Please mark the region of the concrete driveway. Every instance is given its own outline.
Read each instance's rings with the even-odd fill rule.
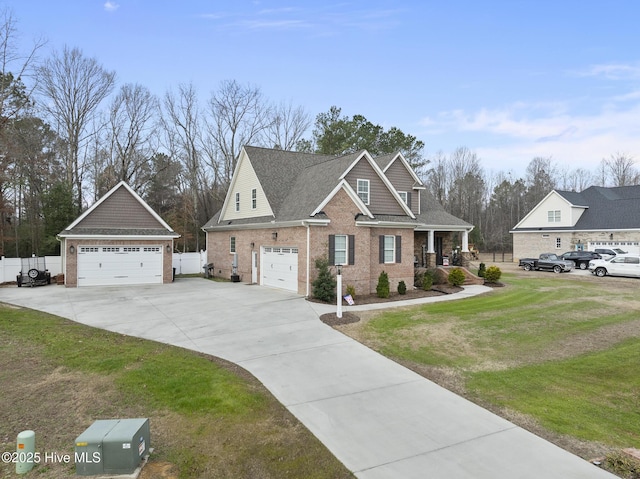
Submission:
[[[165,285],[66,289],[60,286],[32,288],[0,288],[0,301],[49,312],[87,325],[175,345],[224,358],[240,365],[252,373],[358,477],[365,479],[390,478],[496,479],[527,478],[614,478],[610,474],[427,380],[327,326],[318,319],[322,308],[292,293],[236,283],[217,283],[194,278]]]

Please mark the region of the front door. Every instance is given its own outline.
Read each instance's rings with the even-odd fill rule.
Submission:
[[[434,239],[434,244],[436,256],[436,265],[439,266],[443,265],[443,238],[437,235]]]
[[[256,251],[252,251],[252,267],[251,271],[252,277],[252,284],[256,284],[258,281],[258,252]]]

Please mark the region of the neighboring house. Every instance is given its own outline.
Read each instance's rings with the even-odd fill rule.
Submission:
[[[84,286],[165,283],[171,282],[173,278],[172,262],[173,241],[180,236],[166,223],[125,182],[120,182],[57,236],[61,243],[62,269],[65,276],[65,286]]]
[[[556,252],[561,253],[574,250],[591,250],[614,247],[635,253],[640,252],[640,186],[615,187],[611,188],[592,186],[579,193],[553,190],[512,229],[514,262],[523,257],[534,256],[546,252]]]
[[[446,213],[427,191],[422,182],[400,154],[388,155],[374,159],[365,151],[338,157],[252,147],[246,146],[242,150],[223,206],[202,229],[206,232],[208,261],[214,265],[214,274],[229,277],[235,273],[241,281],[285,289],[309,296],[316,273],[315,260],[325,256],[332,265],[343,265],[343,285],[352,284],[358,294],[374,293],[381,271],[388,272],[393,292],[401,280],[410,287],[413,283],[415,264],[435,266],[456,241],[463,251],[468,251],[468,234],[474,227]]]

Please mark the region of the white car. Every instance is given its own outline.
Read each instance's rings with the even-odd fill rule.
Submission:
[[[618,255],[628,253],[618,248],[612,248],[614,249],[606,248],[597,248],[596,250],[595,248],[595,253],[599,254],[603,259],[607,260],[612,258]]]
[[[640,256],[634,255],[617,255],[609,259],[593,260],[589,262],[589,271],[600,277],[607,275],[618,276],[625,276],[640,277]]]

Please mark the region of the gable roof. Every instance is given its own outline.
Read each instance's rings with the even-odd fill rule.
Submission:
[[[557,228],[541,228],[545,229],[590,230],[640,229],[640,185],[635,186],[615,187],[608,188],[596,186],[592,186],[579,193],[567,191],[554,191],[574,207],[584,208],[585,210],[573,227]],[[513,229],[526,230],[528,228],[519,228]]]
[[[558,192],[574,205],[588,207],[573,228],[579,230],[604,229],[635,229],[640,228],[640,186],[632,186],[608,188],[595,186],[591,186],[576,196],[569,195],[565,192]]]
[[[223,213],[230,200],[228,192],[224,207],[202,227],[206,230],[218,226],[235,225],[307,220],[313,218],[320,219],[318,207],[329,200],[339,189],[346,189],[362,213],[371,217],[371,213],[365,205],[357,199],[357,195],[344,179],[347,172],[360,161],[367,161],[389,190],[389,194],[396,200],[406,215],[412,218],[413,214],[395,190],[380,168],[365,150],[342,156],[323,155],[245,146],[244,151],[261,185],[275,217],[259,217],[235,219],[222,223]]]
[[[122,180],[82,214],[57,236],[63,237],[78,236],[160,236],[176,238],[180,236],[134,191]]]

